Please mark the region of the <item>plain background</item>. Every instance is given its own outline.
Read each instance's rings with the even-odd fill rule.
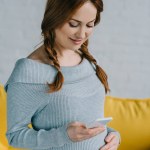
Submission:
[[[96,27],[93,34],[90,39],[90,43],[89,48],[90,52],[98,58],[99,64],[103,67],[107,74],[109,78],[109,82],[111,90],[110,95],[118,97],[133,98],[143,98],[150,97],[150,0],[104,0],[104,11],[101,16],[101,20],[100,24]],[[25,57],[35,49],[37,44],[41,42],[42,39],[41,34],[41,23],[43,16],[46,0],[15,0],[11,1],[7,0],[0,0],[0,83],[4,85],[8,79],[14,67],[15,63],[17,59]]]

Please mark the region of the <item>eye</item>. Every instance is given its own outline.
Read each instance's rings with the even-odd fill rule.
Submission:
[[[69,26],[72,27],[78,27],[78,23],[73,23],[69,22]]]
[[[91,24],[86,26],[89,28],[93,28],[94,26],[94,24]]]
[[[93,28],[95,26],[91,25],[93,26],[87,25],[88,28]]]

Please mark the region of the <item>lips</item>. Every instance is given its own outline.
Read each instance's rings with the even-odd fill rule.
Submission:
[[[70,38],[74,44],[80,44],[82,41],[82,39],[74,39]]]

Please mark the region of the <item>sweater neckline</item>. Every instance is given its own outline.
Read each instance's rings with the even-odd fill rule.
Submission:
[[[21,58],[16,61],[15,67],[10,78],[8,83],[13,82],[32,83],[43,83],[45,84],[47,82],[51,83],[53,82],[55,78],[57,73],[57,69],[52,65],[42,63],[32,59],[25,58]],[[61,70],[65,80],[64,83],[73,83],[84,79],[92,75],[93,74],[95,74],[95,68],[91,62],[90,62],[85,58],[83,58],[81,62],[77,65],[73,66],[61,66]]]
[[[78,70],[83,69],[84,64],[88,61],[87,59],[83,57],[80,63],[76,65],[72,66],[60,66],[61,70],[65,72],[65,71],[69,70],[70,71],[74,71]],[[36,61],[36,60],[25,57],[26,58],[22,58],[18,59],[17,64],[19,62],[23,62],[21,61],[26,62],[32,63],[39,66],[47,68],[52,67],[50,68],[55,68],[54,65],[42,63],[43,62]]]
[[[25,59],[29,61],[32,61],[39,64],[39,65],[43,65],[50,66],[54,67],[54,65],[42,63],[43,62],[36,61],[36,60],[25,57],[26,58],[22,58],[20,59]],[[82,59],[79,64],[72,66],[59,66],[62,68],[73,68],[78,66],[83,63],[84,60],[85,62],[85,58],[83,56]]]

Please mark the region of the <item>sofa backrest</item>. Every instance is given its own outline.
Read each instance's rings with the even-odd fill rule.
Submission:
[[[113,117],[113,121],[111,121],[108,125],[113,128],[119,131],[121,135],[121,144],[119,148],[119,150],[150,150],[150,98],[148,99],[131,99],[119,98],[107,96],[106,98],[105,105],[105,116],[111,116]]]

